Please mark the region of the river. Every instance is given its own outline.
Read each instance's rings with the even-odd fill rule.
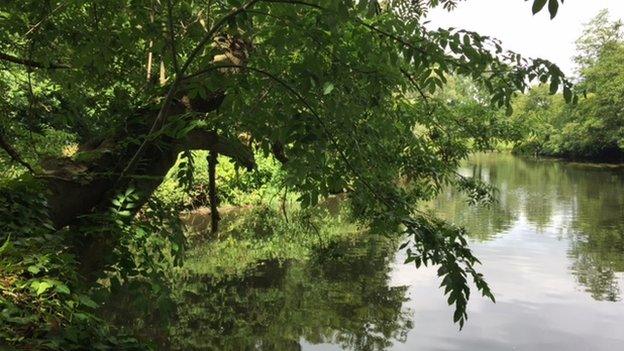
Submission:
[[[281,264],[267,262],[243,278],[198,282],[198,294],[191,297],[180,308],[180,319],[172,329],[174,349],[191,350],[520,350],[578,351],[624,350],[624,168],[517,158],[504,154],[481,154],[471,158],[459,172],[491,182],[499,189],[498,202],[490,207],[470,207],[462,195],[449,189],[429,205],[443,217],[467,228],[471,236],[471,247],[483,263],[481,269],[496,296],[496,304],[473,294],[469,303],[469,320],[461,332],[452,321],[452,311],[442,294],[434,268],[417,268],[403,263],[405,259],[396,242],[380,239],[334,244],[315,253],[310,261]]]

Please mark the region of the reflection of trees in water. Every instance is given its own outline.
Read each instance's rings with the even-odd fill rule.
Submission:
[[[403,304],[406,300],[406,287],[388,287],[391,260],[397,245],[380,240],[373,240],[367,243],[345,243],[335,244],[318,252],[312,260],[306,263],[278,264],[269,262],[245,278],[230,278],[215,282],[208,282],[197,279],[188,282],[187,288],[195,293],[187,293],[179,308],[179,320],[172,329],[174,349],[183,350],[300,350],[302,338],[311,343],[333,342],[345,349],[360,350],[385,350],[395,340],[403,341],[412,327],[410,313],[403,310]]]
[[[569,255],[574,259],[572,269],[577,279],[596,300],[617,301],[621,299],[621,290],[618,284],[616,275],[624,273],[624,222],[612,227],[602,228],[595,226],[592,220],[582,226],[582,232],[575,235]]]
[[[450,191],[440,197],[434,204],[446,218],[464,226],[480,240],[488,240],[508,228],[522,216],[539,231],[552,224],[561,227],[571,242],[569,254],[573,261],[571,269],[578,281],[595,299],[613,301],[619,299],[620,293],[616,277],[617,272],[624,272],[624,169],[565,163],[547,160],[519,158],[502,154],[484,154],[473,157],[461,173],[488,181],[496,185],[500,191],[500,202],[488,208],[470,208],[464,198]]]

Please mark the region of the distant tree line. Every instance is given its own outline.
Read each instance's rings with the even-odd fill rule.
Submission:
[[[624,161],[624,64],[624,39],[621,20],[610,20],[608,10],[602,10],[586,27],[582,35],[577,41],[577,55],[574,59],[577,66],[578,83],[576,88],[582,93],[575,105],[566,104],[559,96],[550,94],[558,88],[544,85],[518,97],[514,103],[514,120],[519,139],[514,148],[517,153],[597,161]]]

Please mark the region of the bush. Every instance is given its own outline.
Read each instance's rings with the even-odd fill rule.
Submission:
[[[45,199],[34,181],[12,183],[0,189],[0,344],[16,349],[71,350],[83,349],[85,344],[96,350],[129,349],[140,349],[135,339],[128,337],[116,337],[111,334],[111,329],[97,317],[95,313],[98,306],[87,294],[88,288],[83,285],[76,271],[77,264],[74,256],[64,240],[69,233],[58,232],[52,226],[47,215]]]

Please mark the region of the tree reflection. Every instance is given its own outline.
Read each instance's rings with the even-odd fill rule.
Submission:
[[[334,244],[317,252],[313,259],[305,263],[281,264],[269,261],[245,277],[225,277],[219,280],[196,277],[187,281],[185,297],[179,306],[179,320],[173,324],[171,349],[179,350],[301,350],[301,340],[311,343],[333,343],[350,350],[385,350],[395,341],[403,341],[412,326],[410,312],[403,309],[403,304],[406,300],[406,287],[388,287],[390,266],[397,245],[382,239],[365,242],[345,242]]]
[[[470,207],[463,196],[450,190],[440,196],[433,205],[445,218],[466,227],[469,233],[479,240],[489,240],[502,233],[523,218],[539,232],[556,228],[571,241],[569,256],[573,261],[570,268],[577,281],[597,300],[616,301],[620,299],[621,293],[617,280],[624,270],[624,175],[623,168],[559,162],[550,160],[521,158],[503,154],[481,154],[473,157],[461,171],[464,175],[473,176],[494,184],[500,191],[500,201],[488,207]]]

